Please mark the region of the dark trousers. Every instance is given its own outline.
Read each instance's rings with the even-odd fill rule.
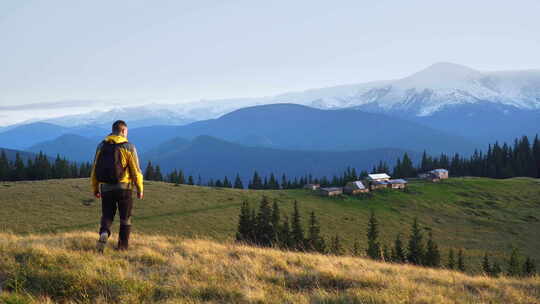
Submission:
[[[120,219],[122,226],[127,226],[131,225],[131,219],[133,203],[132,194],[132,190],[116,189],[110,191],[102,192],[102,210],[101,225],[99,233],[107,232],[110,237],[111,233],[111,227],[117,210],[119,211]]]

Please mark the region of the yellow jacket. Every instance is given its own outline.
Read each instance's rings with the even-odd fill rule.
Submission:
[[[118,144],[125,143],[124,145],[120,146],[121,158],[122,167],[123,166],[128,168],[118,182],[123,183],[131,184],[136,187],[138,192],[143,193],[143,176],[139,164],[137,152],[135,146],[127,141],[125,137],[118,135],[109,135],[104,140],[108,142],[113,142]],[[95,172],[95,168],[100,152],[103,143],[100,143],[97,148],[91,173],[91,179],[92,189],[94,193],[100,192],[99,187],[100,184],[97,179]]]

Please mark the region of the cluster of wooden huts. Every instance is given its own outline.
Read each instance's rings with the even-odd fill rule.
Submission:
[[[319,191],[319,194],[323,196],[332,196],[344,194],[355,195],[379,189],[389,188],[392,189],[403,189],[407,186],[407,181],[403,179],[391,179],[391,177],[385,173],[380,173],[376,174],[369,174],[367,178],[363,181],[358,180],[349,182],[343,187],[321,187],[317,184],[306,184],[303,188],[315,191]]]
[[[361,181],[360,180],[348,182],[344,187],[323,187],[321,188],[319,184],[306,184],[303,188],[314,191],[318,191],[321,196],[332,196],[344,194],[353,195],[370,192],[371,191],[381,189],[406,189],[408,182],[404,179],[392,179],[387,173],[377,173],[375,174],[369,174],[365,180]],[[428,172],[420,174],[419,177],[433,182],[438,182],[443,179],[447,179],[449,176],[449,171],[445,169],[435,169]]]

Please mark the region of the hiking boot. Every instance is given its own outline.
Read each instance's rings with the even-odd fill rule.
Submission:
[[[129,246],[129,238],[131,229],[131,225],[120,225],[119,237],[118,241],[118,245],[117,249],[120,250],[127,250]]]
[[[99,253],[103,253],[109,236],[107,232],[102,232],[97,242],[96,249]]]

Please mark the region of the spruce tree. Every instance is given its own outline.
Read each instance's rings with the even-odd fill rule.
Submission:
[[[158,181],[162,181],[163,180],[163,176],[161,172],[160,166],[158,164],[155,169],[155,173],[154,173],[155,175],[154,180]]]
[[[352,252],[353,256],[360,256],[360,245],[358,239],[355,239],[353,243],[353,245]]]
[[[191,174],[188,178],[188,185],[194,185],[194,179],[192,175]]]
[[[154,180],[154,169],[150,161],[149,161],[145,170],[144,179],[147,180]]]
[[[371,211],[370,216],[368,223],[367,235],[368,243],[368,247],[366,251],[367,256],[373,259],[377,260],[381,260],[381,249],[380,244],[378,241],[378,236],[379,232],[378,227],[378,222],[373,211]]]
[[[238,231],[236,235],[236,240],[240,242],[245,242],[252,243],[251,237],[253,228],[251,218],[251,211],[248,202],[244,201],[241,206],[238,225]]]
[[[387,262],[391,262],[392,261],[392,257],[389,250],[388,246],[386,244],[382,246],[382,254],[381,256],[383,261]]]
[[[519,258],[519,254],[517,248],[514,247],[512,250],[511,255],[508,261],[508,265],[507,274],[510,276],[517,276],[521,275],[521,271]]]
[[[482,271],[486,274],[491,276],[492,274],[492,268],[487,251],[484,255],[482,263]]]
[[[393,253],[392,257],[392,261],[399,263],[404,263],[407,261],[407,257],[405,251],[403,247],[403,243],[401,239],[401,233],[398,233],[394,242],[394,246],[392,251]]]
[[[238,173],[237,173],[234,184],[234,188],[239,189],[244,189],[244,187],[241,179]]]
[[[498,262],[496,261],[494,261],[491,267],[491,275],[495,277],[497,277],[502,273],[502,269]]]
[[[306,241],[306,249],[312,251],[323,253],[325,252],[326,248],[324,240],[320,235],[320,226],[313,210],[310,215],[308,234]]]
[[[408,245],[408,252],[407,259],[411,264],[421,265],[423,262],[425,254],[425,250],[423,240],[423,236],[419,226],[417,218],[415,218],[411,229],[411,233]]]
[[[9,164],[6,153],[4,149],[3,148],[0,154],[0,181],[5,181],[9,179]]]
[[[279,242],[280,222],[280,218],[281,216],[280,214],[280,210],[278,205],[277,200],[274,199],[272,208],[271,221],[273,232],[274,238],[271,242],[275,243]]]
[[[305,245],[304,232],[301,221],[301,216],[298,207],[298,203],[295,199],[294,206],[294,208],[292,217],[291,230],[291,236],[294,248],[298,250],[303,250],[305,249]]]
[[[440,267],[440,253],[437,245],[433,238],[432,232],[430,232],[427,244],[427,249],[425,257],[424,265],[431,267]]]
[[[529,257],[527,257],[523,265],[523,275],[528,276],[532,276],[536,274],[536,266],[534,260]]]
[[[332,238],[331,243],[329,250],[329,253],[336,255],[343,255],[344,253],[344,249],[341,243],[341,240],[338,234],[337,234]]]
[[[292,245],[291,231],[289,222],[288,218],[285,214],[283,217],[283,222],[281,226],[280,225],[279,238],[279,243],[281,248],[289,249],[292,248],[293,244]]]
[[[450,269],[455,269],[456,266],[454,252],[453,248],[450,248],[449,251],[448,255],[448,259],[447,268]]]
[[[464,272],[466,271],[466,267],[465,262],[463,249],[460,249],[458,252],[458,256],[457,267],[460,271]]]
[[[256,244],[263,246],[271,246],[275,238],[275,232],[274,228],[271,223],[272,219],[272,209],[269,202],[267,197],[263,196],[261,200],[258,213],[256,219],[255,231],[256,233]]]

